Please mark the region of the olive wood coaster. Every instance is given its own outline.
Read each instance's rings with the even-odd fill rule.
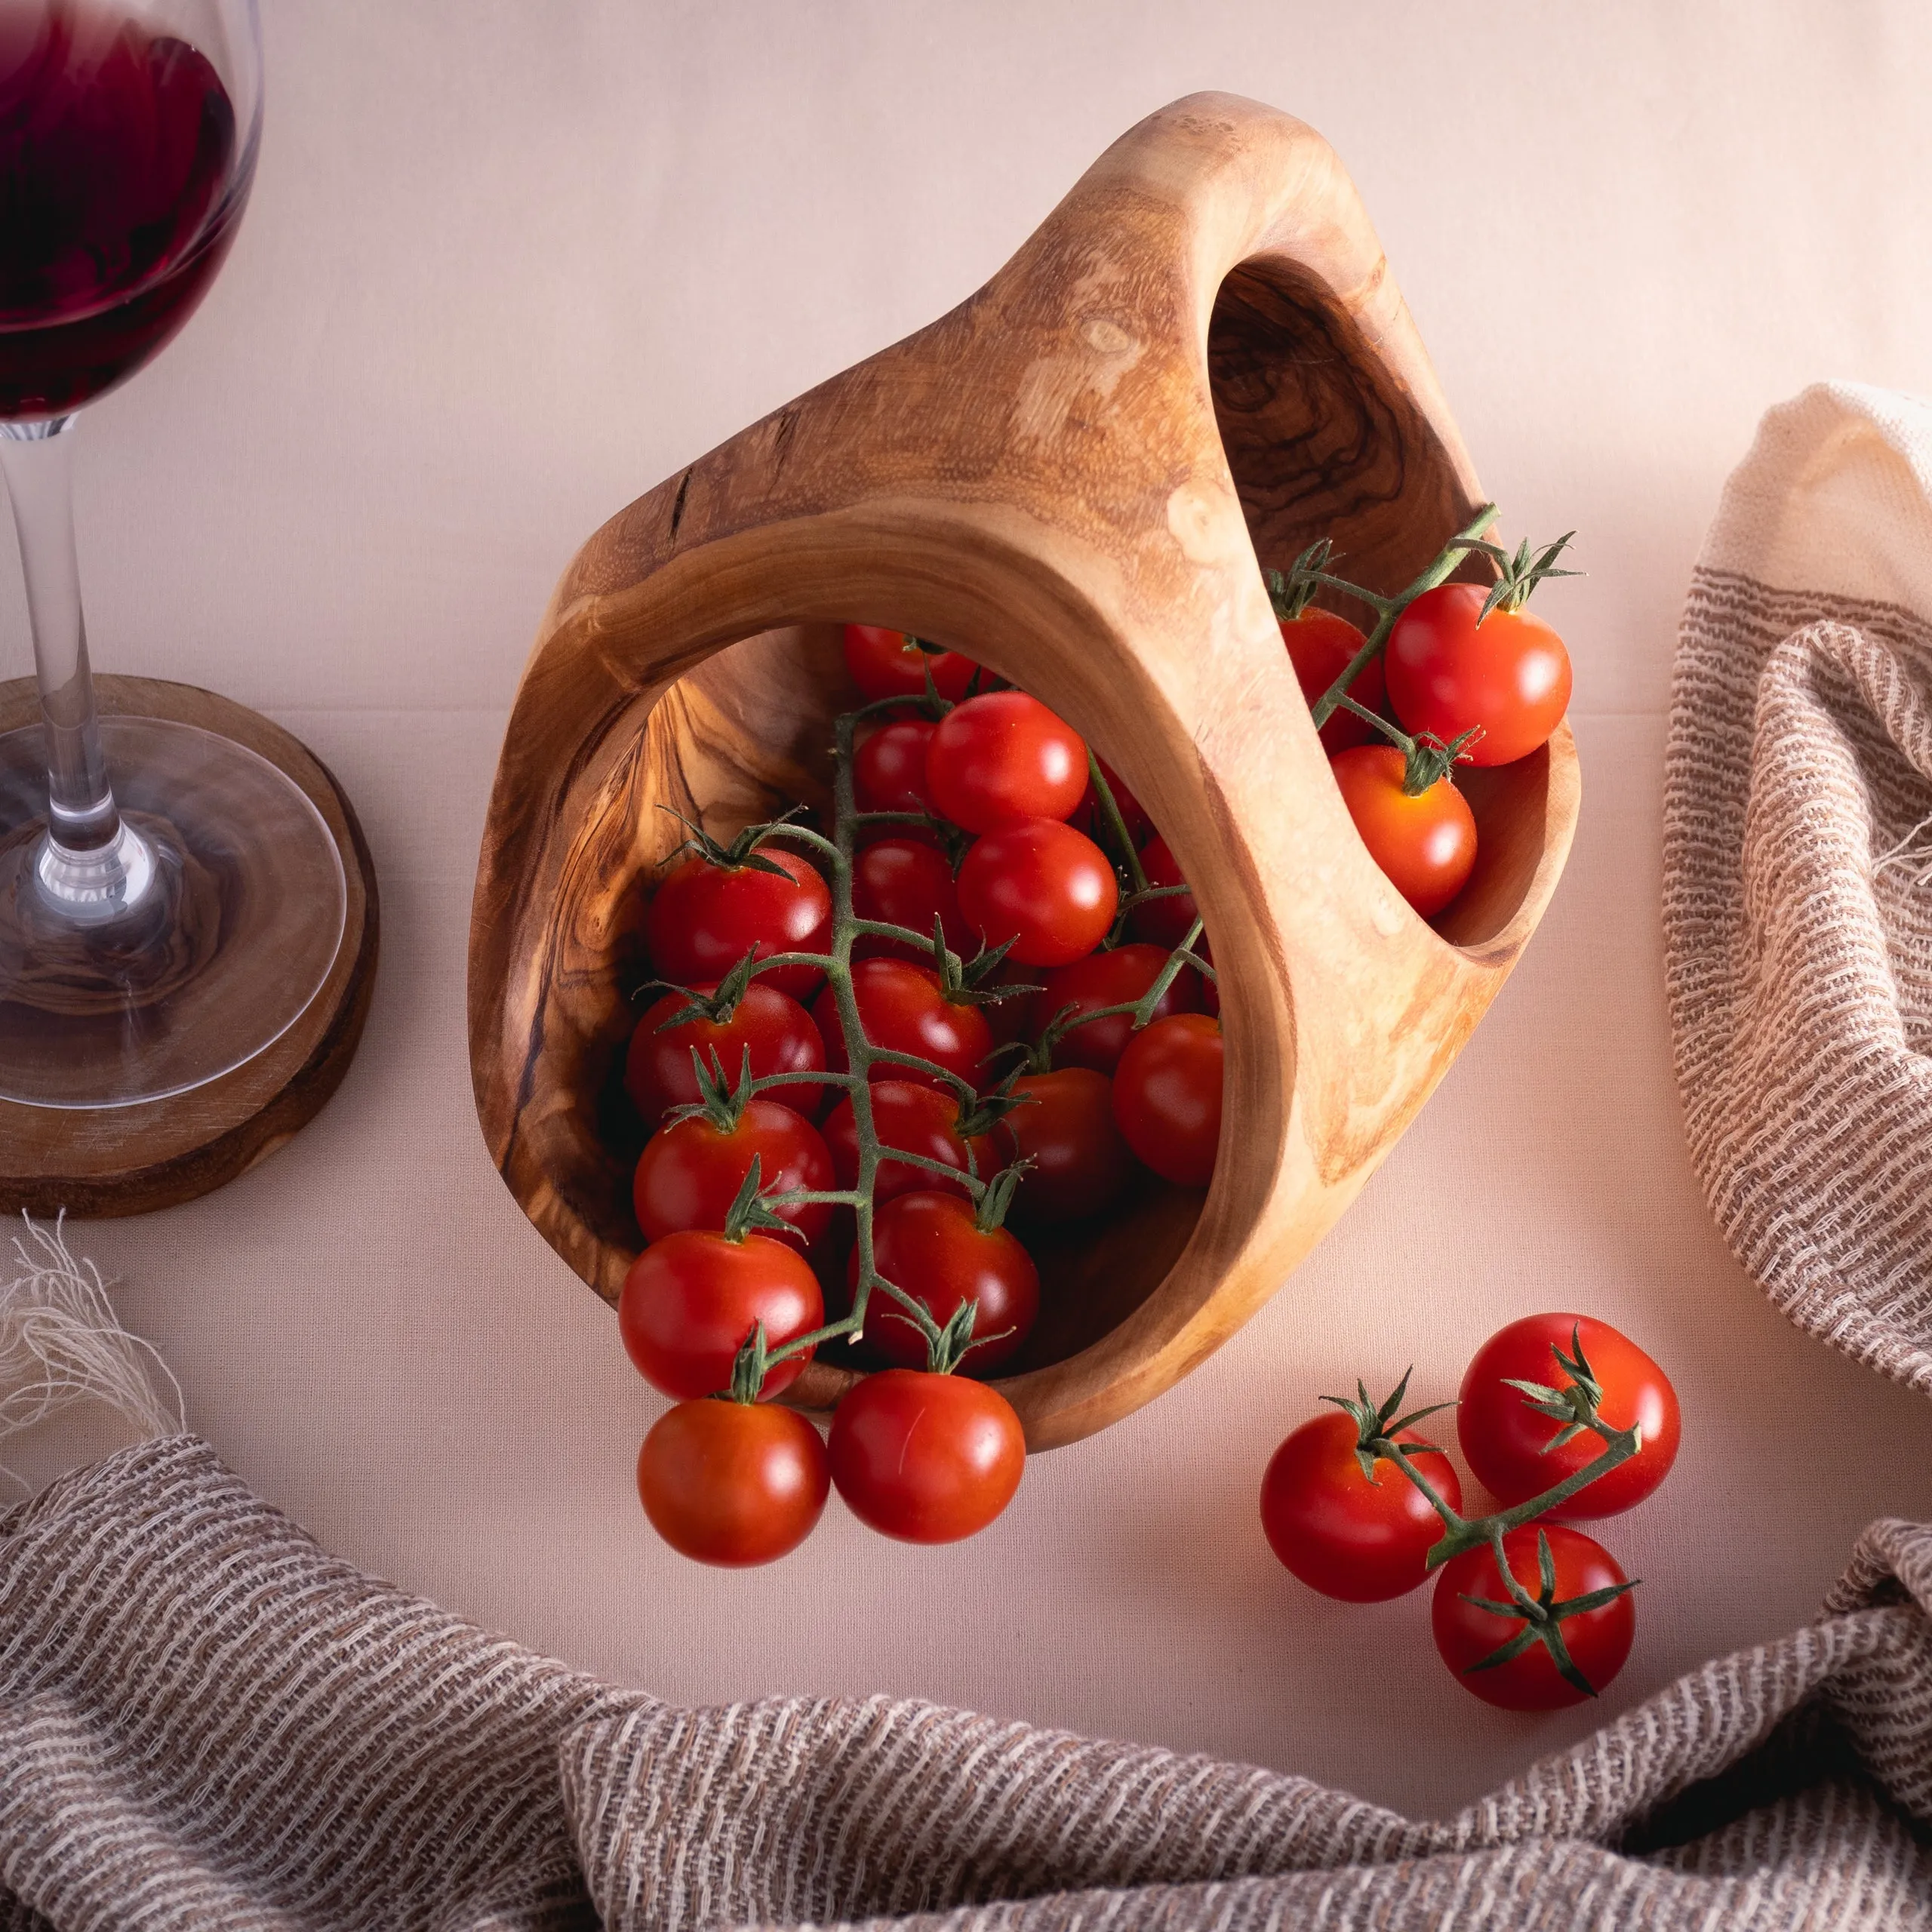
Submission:
[[[1346,576],[1385,595],[1411,581],[1483,500],[1475,474],[1361,203],[1334,153],[1306,125],[1249,100],[1204,94],[1157,112],[1110,148],[992,281],[948,315],[764,418],[640,498],[591,537],[566,571],[540,629],[510,717],[482,844],[469,949],[470,1051],[479,1117],[492,1158],[534,1224],[581,1278],[613,1300],[640,1243],[628,1190],[638,1140],[617,1081],[647,965],[640,930],[654,870],[683,835],[668,805],[721,835],[827,793],[831,716],[856,701],[838,649],[840,620],[894,626],[961,650],[1032,691],[1086,735],[1152,814],[1194,886],[1220,979],[1227,1058],[1220,1161],[1205,1195],[1150,1183],[1110,1226],[1069,1233],[1042,1255],[1043,1316],[1001,1386],[1036,1449],[1079,1438],[1172,1385],[1271,1296],[1360,1188],[1455,1057],[1536,927],[1564,862],[1579,804],[1578,767],[1568,729],[1518,764],[1459,775],[1479,823],[1480,857],[1468,888],[1432,928],[1414,915],[1369,858],[1340,798],[1282,645],[1261,574],[1327,535]],[[857,1371],[821,1358],[786,1396],[810,1408],[830,1406]]]
[[[378,953],[379,912],[377,882],[369,850],[351,804],[328,768],[293,735],[252,710],[208,691],[171,681],[102,674],[94,679],[101,714],[158,717],[200,727],[238,742],[288,774],[315,804],[334,838],[342,860],[347,900],[343,937],[334,965],[315,997],[285,1032],[261,1053],[220,1078],[180,1094],[118,1108],[61,1110],[0,1100],[0,1211],[92,1217],[131,1215],[183,1202],[226,1184],[280,1148],[321,1109],[340,1084],[354,1055],[369,1008]],[[0,733],[37,723],[40,712],[33,679],[0,682]],[[260,970],[273,974],[278,962],[264,958]]]

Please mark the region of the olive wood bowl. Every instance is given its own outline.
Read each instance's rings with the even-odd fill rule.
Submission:
[[[491,1158],[529,1218],[579,1276],[613,1302],[640,1243],[628,1189],[638,1139],[617,1081],[645,964],[641,915],[656,869],[683,835],[666,804],[722,835],[828,790],[830,717],[855,701],[837,646],[842,620],[895,626],[963,650],[1063,715],[1116,768],[1164,832],[1196,893],[1220,977],[1228,1058],[1220,1160],[1205,1193],[1153,1185],[1117,1220],[1045,1244],[1041,1321],[1003,1380],[1035,1449],[1081,1438],[1161,1393],[1236,1329],[1328,1229],[1444,1073],[1536,927],[1564,862],[1579,804],[1578,766],[1568,729],[1517,764],[1459,775],[1479,823],[1480,855],[1469,887],[1432,927],[1415,916],[1368,857],[1340,800],[1283,647],[1261,575],[1325,534],[1351,579],[1386,593],[1411,580],[1483,500],[1469,460],[1359,198],[1331,149],[1302,122],[1238,97],[1200,94],[1158,112],[1113,144],[993,280],[950,314],[767,417],[635,501],[589,537],[558,585],[518,690],[488,814],[469,937],[469,1028],[476,1105]],[[821,1359],[787,1398],[829,1407],[857,1371]]]

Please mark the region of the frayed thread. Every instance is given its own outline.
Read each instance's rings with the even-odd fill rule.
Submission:
[[[1872,863],[1872,875],[1875,878],[1890,866],[1897,866],[1903,869],[1918,868],[1909,873],[1913,884],[1923,884],[1932,879],[1932,838],[1921,846],[1914,842],[1932,829],[1932,814],[1928,814],[1890,848]]]
[[[123,1327],[115,1315],[102,1277],[92,1260],[74,1257],[64,1241],[64,1213],[51,1229],[22,1214],[23,1231],[12,1242],[17,1273],[0,1287],[0,1444],[78,1401],[97,1399],[127,1420],[141,1441],[180,1433],[185,1427],[185,1410],[179,1383],[153,1346]],[[0,1463],[0,1477],[27,1493],[31,1486],[16,1472]]]

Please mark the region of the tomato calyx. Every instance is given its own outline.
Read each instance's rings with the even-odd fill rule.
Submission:
[[[1438,1402],[1398,1415],[1414,1371],[1412,1366],[1404,1374],[1394,1390],[1380,1405],[1371,1401],[1364,1383],[1358,1379],[1356,1398],[1328,1395],[1319,1398],[1342,1410],[1355,1422],[1358,1433],[1355,1451],[1365,1481],[1376,1485],[1375,1463],[1386,1457],[1398,1463],[1410,1455],[1441,1453],[1439,1446],[1421,1439],[1406,1443],[1398,1440],[1403,1432],[1429,1416],[1457,1406],[1454,1401]]]
[[[1367,721],[1404,754],[1405,766],[1401,790],[1408,797],[1420,797],[1448,776],[1457,762],[1469,761],[1468,747],[1482,735],[1480,727],[1472,727],[1446,744],[1432,733],[1425,731],[1413,736],[1344,694],[1338,706]]]
[[[666,857],[666,863],[687,850],[695,851],[709,863],[724,870],[755,870],[789,880],[792,875],[758,851],[758,847],[774,834],[799,831],[789,823],[805,809],[802,805],[792,807],[777,819],[745,827],[728,844],[721,841],[703,827],[669,806],[660,804],[659,808],[675,818],[685,829],[687,835]]]
[[[1597,1412],[1604,1397],[1601,1385],[1592,1371],[1581,1343],[1580,1324],[1573,1324],[1571,1350],[1568,1355],[1552,1343],[1552,1352],[1567,1380],[1560,1389],[1527,1379],[1503,1377],[1505,1384],[1522,1392],[1531,1408],[1560,1423],[1558,1432],[1543,1447],[1544,1454],[1561,1447],[1585,1431],[1603,1434]]]
[[[1272,606],[1276,617],[1281,623],[1295,623],[1303,617],[1318,589],[1329,580],[1325,575],[1333,555],[1332,542],[1325,537],[1312,543],[1298,555],[1285,577],[1278,570],[1269,569],[1263,573]]]
[[[1020,1184],[1037,1164],[1031,1159],[1023,1157],[1010,1164],[990,1178],[974,1205],[974,1225],[980,1233],[994,1232],[1003,1226]]]
[[[652,980],[638,989],[639,993],[660,990],[679,995],[686,1003],[683,1008],[672,1011],[653,1030],[661,1033],[700,1018],[718,1026],[728,1024],[747,993],[758,963],[758,949],[754,946],[709,992],[667,980]]]
[[[1505,1555],[1501,1530],[1491,1538],[1495,1565],[1509,1595],[1506,1603],[1457,1592],[1460,1601],[1500,1618],[1521,1617],[1522,1628],[1487,1654],[1465,1667],[1466,1675],[1505,1666],[1536,1644],[1546,1648],[1558,1675],[1585,1696],[1595,1697],[1597,1690],[1573,1660],[1561,1629],[1564,1620],[1598,1611],[1637,1587],[1639,1579],[1630,1579],[1567,1599],[1557,1599],[1555,1561],[1546,1531],[1537,1531],[1539,1589],[1533,1597],[1515,1577]]]
[[[1525,539],[1512,555],[1500,545],[1480,540],[1470,546],[1491,557],[1498,565],[1499,579],[1491,588],[1475,621],[1478,626],[1496,609],[1511,613],[1521,609],[1537,584],[1548,577],[1584,575],[1583,572],[1555,567],[1555,561],[1577,534],[1574,530],[1532,553],[1532,545]]]

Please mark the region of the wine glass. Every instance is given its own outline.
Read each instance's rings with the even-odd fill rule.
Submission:
[[[347,908],[343,863],[327,824],[301,789],[254,751],[210,731],[165,719],[98,712],[85,638],[69,482],[75,411],[146,363],[185,322],[218,270],[234,235],[251,183],[260,125],[260,32],[254,0],[0,0],[0,459],[23,558],[43,724],[0,734],[0,1098],[59,1109],[116,1107],[181,1094],[232,1071],[278,1038],[316,995],[336,959]]]

